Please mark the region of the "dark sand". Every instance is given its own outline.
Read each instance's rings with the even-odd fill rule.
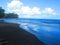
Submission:
[[[44,45],[44,43],[39,40],[35,37],[36,36],[32,34],[19,27],[17,24],[13,24],[9,23],[0,22],[0,42],[1,42],[7,41],[6,44],[2,43],[2,45]]]

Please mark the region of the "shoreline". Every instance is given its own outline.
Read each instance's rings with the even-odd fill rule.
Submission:
[[[46,44],[42,42],[35,37],[36,36],[32,34],[19,27],[18,24],[10,23],[0,22],[0,39],[3,39],[8,41],[8,45],[44,45]]]

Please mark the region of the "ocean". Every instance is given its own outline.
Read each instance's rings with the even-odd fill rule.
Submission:
[[[55,20],[57,19],[53,20],[55,19],[33,19],[19,18],[7,18],[2,20],[4,20],[4,22],[13,23],[15,23],[19,25],[19,27],[23,28],[24,29],[30,33],[32,33],[34,35],[40,40],[45,43],[47,44],[45,45],[60,45],[60,20]]]

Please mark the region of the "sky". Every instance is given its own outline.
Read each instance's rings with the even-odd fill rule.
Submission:
[[[4,11],[7,13],[14,13],[18,14],[19,18],[35,18],[42,19],[40,18],[45,19],[60,19],[60,5],[59,7],[60,3],[60,0],[0,0],[0,7],[1,7],[6,10]]]

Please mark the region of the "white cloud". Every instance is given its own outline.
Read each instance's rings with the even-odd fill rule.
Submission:
[[[56,15],[55,11],[51,8],[45,8],[43,11],[43,13],[40,8],[36,7],[29,8],[31,7],[27,6],[23,6],[25,5],[19,0],[12,0],[11,2],[7,4],[7,11],[9,12],[13,12],[19,14],[19,18],[21,15],[21,14],[25,17],[39,17],[39,15],[42,16],[42,14],[47,14]]]
[[[20,10],[23,4],[23,3],[18,0],[12,0],[11,2],[7,4],[7,11],[9,12],[13,12],[19,14],[20,14]]]
[[[17,0],[15,0],[11,1],[10,3],[8,3],[7,7],[10,8],[21,8],[19,7],[23,5],[23,3]]]
[[[15,0],[11,1],[11,2],[7,4],[7,7],[9,12],[13,12],[19,14],[31,15],[36,14],[41,14],[40,9],[37,7],[30,8],[29,6],[24,6],[23,3],[18,0]]]
[[[28,14],[26,15],[32,14],[32,11],[30,7],[26,6],[22,7],[21,10],[22,14]]]
[[[43,13],[48,14],[55,15],[56,14],[54,10],[55,9],[49,8],[45,8],[45,11],[44,9]]]
[[[33,6],[32,12],[35,14],[41,14],[41,12],[40,8],[34,7]]]

